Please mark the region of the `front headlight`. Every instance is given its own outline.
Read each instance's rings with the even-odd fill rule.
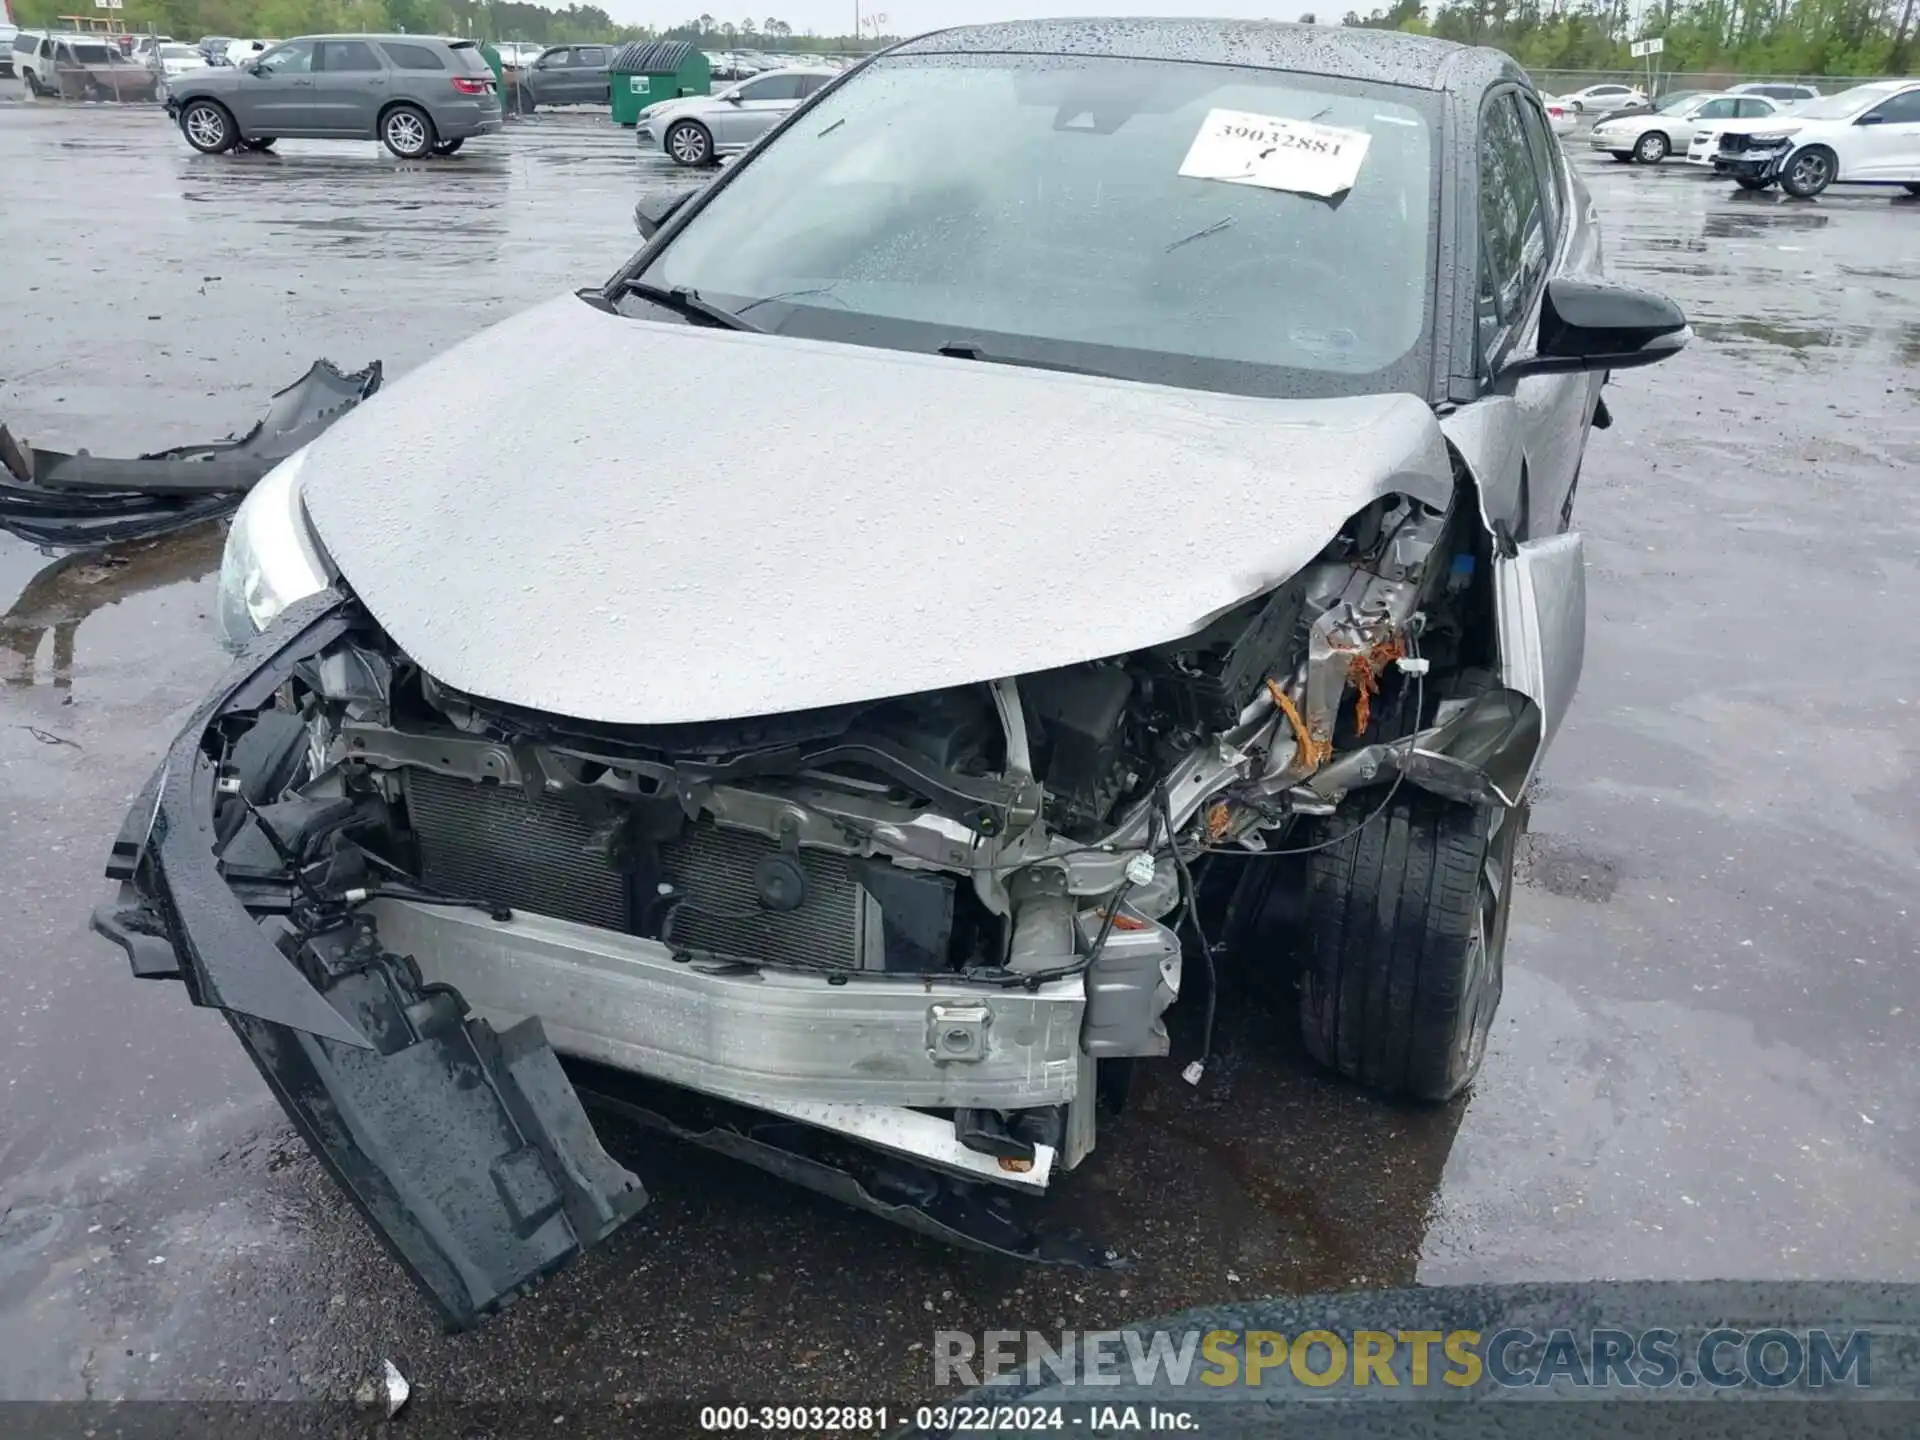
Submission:
[[[217,590],[217,623],[224,644],[236,650],[269,626],[292,603],[325,589],[332,575],[315,542],[301,504],[299,482],[308,451],[303,447],[257,482],[235,513],[223,553]]]

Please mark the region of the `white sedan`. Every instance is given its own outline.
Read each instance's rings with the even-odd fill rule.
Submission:
[[[1712,160],[1717,172],[1733,176],[1743,188],[1761,190],[1777,181],[1789,195],[1811,199],[1833,184],[1898,185],[1920,196],[1920,80],[1897,79],[1867,83],[1797,107],[1777,122],[1727,129]]]
[[[1576,126],[1578,118],[1573,109],[1564,101],[1556,97],[1543,96],[1542,101],[1546,111],[1550,127],[1555,135],[1564,137],[1572,132]]]
[[[1608,82],[1592,85],[1559,97],[1560,101],[1577,115],[1590,111],[1603,112],[1646,103],[1646,93],[1637,87],[1619,83]]]

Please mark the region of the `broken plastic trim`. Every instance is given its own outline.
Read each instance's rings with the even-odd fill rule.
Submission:
[[[605,1154],[536,1017],[498,1033],[450,986],[425,984],[412,961],[386,950],[365,915],[307,933],[281,925],[278,945],[219,869],[214,806],[218,774],[205,737],[225,719],[261,714],[293,671],[354,627],[361,617],[344,594],[330,591],[298,603],[244,651],[228,677],[194,713],[123,828],[108,874],[133,881],[126,900],[95,915],[94,928],[126,951],[137,976],[182,978],[196,1003],[220,1009],[307,1143],[454,1329],[471,1325],[611,1232],[646,1203],[639,1181]]]
[[[263,417],[243,435],[217,442],[177,447],[131,459],[35,449],[0,428],[0,527],[34,544],[55,548],[78,549],[164,535],[230,512],[254,483],[381,387],[382,369],[379,361],[349,375],[320,359],[298,380],[273,396]]]

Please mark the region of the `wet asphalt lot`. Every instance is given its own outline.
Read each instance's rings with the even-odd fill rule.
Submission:
[[[1312,1071],[1284,1013],[1234,998],[1216,1062],[1196,1094],[1168,1068],[1144,1077],[1134,1112],[1057,1202],[1060,1214],[1136,1258],[1120,1276],[1041,1271],[949,1250],[667,1140],[610,1128],[610,1143],[652,1189],[652,1205],[612,1241],[476,1334],[447,1338],[292,1135],[217,1014],[191,1009],[178,985],[142,985],[84,926],[109,838],[161,745],[221,669],[209,615],[220,536],[204,532],[102,558],[52,559],[0,540],[0,1398],[344,1396],[391,1357],[425,1398],[582,1403],[680,1398],[852,1402],[926,1395],[934,1328],[1095,1327],[1232,1297],[1422,1283],[1590,1278],[1920,1278],[1920,968],[1920,637],[1920,201],[1855,190],[1806,204],[1744,194],[1680,165],[1621,167],[1574,147],[1609,232],[1609,267],[1683,301],[1700,338],[1675,362],[1619,377],[1608,393],[1617,425],[1592,439],[1576,515],[1590,554],[1590,638],[1581,697],[1547,764],[1513,921],[1506,997],[1483,1078],[1466,1101],[1438,1111],[1388,1108]],[[634,247],[633,200],[673,178],[598,116],[544,115],[451,161],[401,166],[370,145],[282,145],[278,156],[196,157],[154,111],[26,103],[0,89],[1,419],[35,441],[129,453],[227,433],[318,356],[400,372],[537,299],[602,278]]]

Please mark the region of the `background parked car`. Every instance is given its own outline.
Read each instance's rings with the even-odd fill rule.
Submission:
[[[225,55],[226,63],[231,66],[239,66],[244,65],[261,56],[280,42],[274,40],[256,39],[236,39],[227,44]]]
[[[637,142],[644,149],[661,149],[680,166],[708,166],[722,155],[739,152],[773,128],[784,116],[837,76],[839,71],[823,66],[806,66],[766,72],[733,84],[711,96],[689,97],[648,107],[642,111],[636,128]]]
[[[1711,166],[1722,136],[1728,129],[1785,112],[1778,103],[1764,96],[1728,94],[1709,101],[1691,118],[1691,134],[1685,156],[1688,164]]]
[[[1618,161],[1634,160],[1644,164],[1657,164],[1675,152],[1691,158],[1690,146],[1711,122],[1759,116],[1774,112],[1775,102],[1764,97],[1700,92],[1676,104],[1671,99],[1652,111],[1605,119],[1595,125],[1590,138],[1591,148],[1609,153]]]
[[[232,37],[220,36],[204,36],[197,42],[197,47],[209,66],[221,66],[227,64],[226,53],[228,45],[232,43]]]
[[[1666,112],[1677,108],[1690,100],[1704,96],[1726,93],[1718,90],[1704,89],[1692,89],[1671,92],[1643,101],[1634,101],[1600,112],[1595,121],[1596,125],[1603,124],[1612,119],[1658,111]]]
[[[23,32],[15,38],[13,54],[22,78],[33,95],[102,101],[152,100],[157,94],[157,79],[151,70],[128,59],[110,39],[74,34]]]
[[[522,87],[525,99],[522,109],[532,109],[536,104],[551,106],[582,104],[604,105],[610,103],[610,82],[608,68],[614,47],[596,44],[552,46],[544,51],[526,72]]]
[[[1726,128],[1712,161],[1717,172],[1732,175],[1744,189],[1763,189],[1776,182],[1790,194],[1803,199],[1819,195],[1832,184],[1899,185],[1920,196],[1920,80],[1873,81],[1794,108],[1773,125]]]
[[[191,72],[207,67],[204,57],[196,46],[175,42],[168,42],[155,47],[146,59],[147,67],[159,76],[163,86],[169,81]]]
[[[395,155],[407,159],[453,154],[469,137],[499,130],[502,111],[492,70],[474,41],[413,35],[308,36],[281,44],[244,68],[223,67],[191,72],[171,85],[166,107],[194,149],[217,154],[234,148],[265,149],[279,137],[380,139]]]
[[[1543,96],[1543,104],[1548,118],[1549,126],[1555,135],[1564,137],[1572,132],[1577,123],[1577,117],[1569,106],[1556,98]]]
[[[1557,97],[1577,114],[1621,108],[1629,104],[1645,104],[1647,96],[1639,87],[1613,82],[1597,84]]]
[[[1755,94],[1764,96],[1784,106],[1794,106],[1821,98],[1821,91],[1813,85],[1797,83],[1767,82],[1746,82],[1728,86],[1726,94]]]
[[[13,43],[19,32],[18,27],[11,24],[0,24],[0,74],[11,78],[14,74],[13,53]]]

